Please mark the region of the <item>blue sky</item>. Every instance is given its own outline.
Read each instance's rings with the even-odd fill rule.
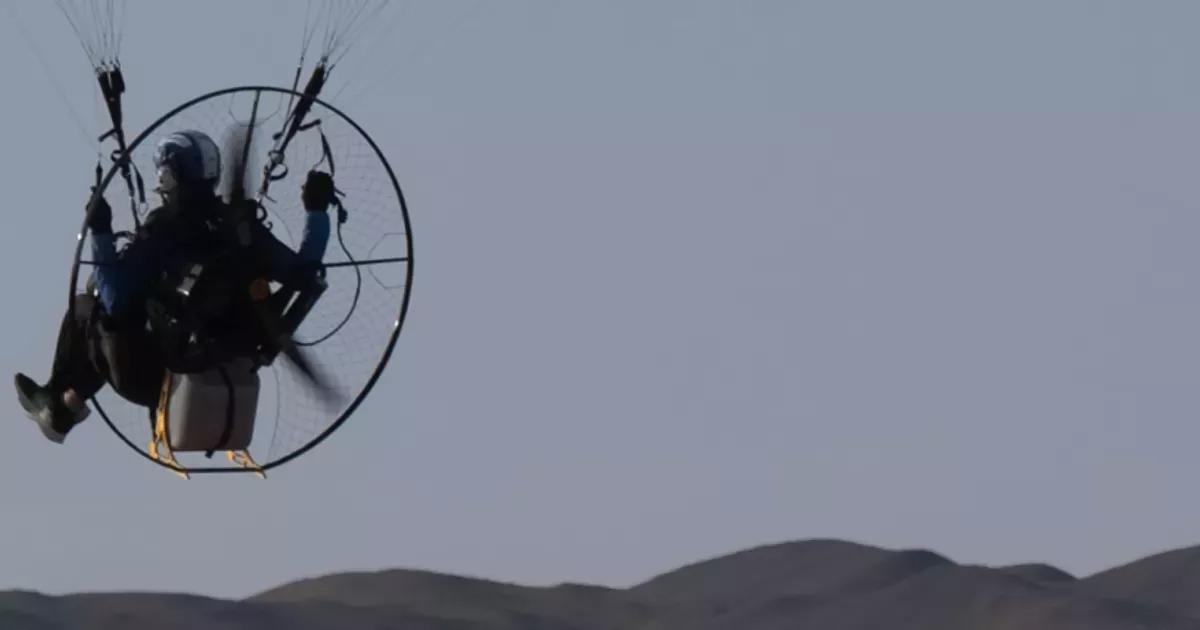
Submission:
[[[133,457],[99,422],[88,421],[62,447],[42,440],[9,395],[10,422],[1,424],[0,586],[57,592],[144,589],[241,596],[292,578],[348,569],[418,567],[532,583],[587,581],[620,586],[702,557],[778,540],[833,536],[888,546],[927,546],[966,563],[1046,561],[1081,574],[1199,539],[1200,510],[1192,506],[1200,363],[1196,197],[1200,96],[1192,66],[1200,7],[1185,2],[1023,1],[660,2],[416,2],[345,61],[340,105],[372,132],[394,164],[411,206],[418,261],[410,318],[380,387],[342,432],[265,482],[250,477],[180,480]],[[41,376],[48,369],[80,210],[95,158],[27,43],[11,24],[0,48],[13,66],[0,161],[12,220],[0,235],[11,294],[6,364]],[[123,51],[131,128],[188,98],[229,84],[289,82],[304,18],[301,2],[131,2]],[[15,9],[85,123],[102,130],[88,67],[67,25],[49,3],[25,1]]]

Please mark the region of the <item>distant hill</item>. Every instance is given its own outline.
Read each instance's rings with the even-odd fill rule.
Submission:
[[[1073,582],[1076,578],[1065,571],[1049,565],[1037,563],[1006,566],[998,568],[1001,572],[1035,582],[1044,583],[1060,583]]]
[[[1153,555],[1129,564],[1104,571],[1080,581],[1077,591],[1091,595],[1116,597],[1151,605],[1183,615],[1200,618],[1200,547],[1190,547]]]
[[[835,540],[810,540],[763,546],[690,564],[626,589],[576,584],[536,587],[414,570],[343,573],[288,583],[239,601],[174,594],[116,593],[53,597],[22,591],[0,593],[0,628],[30,630],[149,628],[164,630],[246,630],[264,628],[303,630],[366,628],[377,630],[777,630],[815,627],[824,630],[1134,630],[1200,630],[1200,547],[1166,552],[1080,579],[1046,564],[1029,564],[1000,567],[964,566],[928,550],[894,550]]]
[[[530,587],[420,571],[393,570],[370,573],[346,573],[294,582],[254,596],[248,601],[275,605],[300,603],[329,602],[360,607],[413,610],[442,619],[482,624],[471,628],[628,628],[649,620],[651,609],[637,602],[624,591],[593,586],[563,585],[547,588]],[[585,620],[588,624],[580,624],[575,620]]]

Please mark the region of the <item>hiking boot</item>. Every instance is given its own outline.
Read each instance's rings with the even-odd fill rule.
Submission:
[[[74,411],[67,406],[60,395],[54,394],[49,388],[43,387],[23,374],[16,374],[15,381],[19,401],[28,416],[37,423],[46,438],[56,443],[62,443],[71,428],[86,418],[89,412],[86,406]]]

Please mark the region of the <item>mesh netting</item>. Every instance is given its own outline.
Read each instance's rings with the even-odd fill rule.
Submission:
[[[284,160],[288,174],[271,184],[263,203],[271,230],[278,239],[296,250],[302,236],[306,212],[301,202],[301,185],[311,167],[333,172],[346,210],[346,221],[340,224],[333,208],[333,232],[325,255],[327,290],[294,337],[337,394],[333,402],[325,402],[295,368],[282,358],[260,371],[261,387],[255,436],[249,452],[262,464],[269,465],[308,446],[353,411],[384,366],[401,325],[407,300],[410,258],[407,214],[399,189],[386,162],[367,136],[348,119],[318,100],[305,121],[320,124],[297,134],[287,148]],[[144,132],[130,150],[133,164],[145,180],[147,204],[136,209],[141,221],[157,204],[152,157],[156,141],[168,133],[189,129],[202,131],[221,144],[225,174],[219,190],[228,192],[249,130],[245,188],[252,194],[258,190],[277,134],[299,94],[273,88],[241,88],[199,98]],[[144,452],[153,434],[148,409],[131,404],[106,388],[95,400],[118,432]],[[113,207],[114,231],[131,230],[134,225],[129,192],[120,174],[111,179],[103,192]],[[214,466],[224,462],[207,462],[202,455],[182,453],[179,462],[188,468]],[[78,273],[77,290],[82,291],[92,268],[84,264]],[[91,258],[86,235],[81,258]],[[258,98],[254,127],[248,125]]]

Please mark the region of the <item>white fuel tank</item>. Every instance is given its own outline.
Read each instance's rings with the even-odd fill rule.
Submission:
[[[176,451],[238,450],[247,449],[253,437],[261,381],[250,360],[239,360],[222,365],[229,380],[224,379],[220,369],[215,368],[204,372],[173,375],[168,413],[168,429],[171,448]],[[230,419],[228,440],[222,445],[220,441]],[[228,412],[231,392],[233,405],[231,418]]]

